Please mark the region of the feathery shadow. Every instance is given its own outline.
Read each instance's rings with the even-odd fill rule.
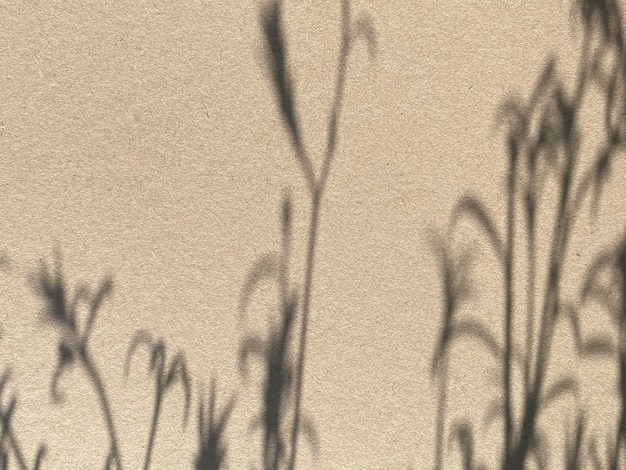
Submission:
[[[322,204],[332,165],[336,155],[340,117],[343,104],[349,54],[357,40],[364,39],[371,54],[376,53],[376,35],[370,17],[363,14],[353,21],[349,0],[342,0],[341,5],[340,48],[338,57],[333,101],[329,112],[325,151],[319,171],[315,169],[312,158],[305,146],[293,89],[293,84],[287,59],[287,41],[282,26],[282,1],[275,0],[268,3],[260,14],[271,77],[280,112],[291,142],[294,154],[306,183],[311,208],[308,217],[308,231],[306,235],[306,255],[304,277],[300,290],[290,287],[288,272],[289,256],[287,238],[291,236],[288,217],[283,214],[283,251],[278,262],[270,258],[261,259],[246,284],[242,298],[247,298],[251,288],[258,280],[276,275],[279,280],[280,298],[280,318],[277,325],[272,326],[267,337],[248,337],[243,342],[241,358],[243,365],[249,356],[264,357],[266,376],[264,407],[261,422],[265,433],[263,454],[266,469],[275,469],[284,464],[287,469],[294,470],[298,453],[298,440],[301,433],[313,434],[312,427],[302,417],[303,386],[314,269]],[[294,398],[291,408],[292,420],[290,425],[284,423],[287,399]],[[291,210],[288,201],[285,205]]]
[[[64,401],[65,397],[60,388],[62,377],[71,367],[81,368],[92,387],[100,405],[100,409],[109,439],[109,446],[104,465],[106,469],[123,469],[119,432],[115,422],[115,415],[111,405],[110,394],[90,347],[90,342],[98,314],[106,298],[110,296],[113,289],[113,280],[108,276],[95,288],[83,283],[73,287],[64,274],[60,257],[58,252],[52,268],[47,262],[42,262],[39,271],[31,277],[31,283],[35,291],[42,300],[44,307],[40,317],[45,323],[52,326],[59,335],[57,350],[57,363],[50,385],[50,395],[54,403]],[[175,385],[180,383],[184,392],[185,406],[183,422],[187,422],[191,398],[191,382],[185,357],[180,351],[168,362],[166,358],[166,348],[164,340],[154,340],[148,331],[138,331],[132,340],[127,352],[124,373],[128,376],[131,358],[141,346],[147,347],[149,354],[149,370],[155,377],[155,397],[143,468],[149,468],[165,394]],[[79,318],[79,308],[84,306],[87,310],[86,318]]]
[[[626,68],[621,11],[617,2],[609,0],[583,0],[573,5],[583,25],[583,41],[575,79],[571,88],[559,73],[557,59],[548,58],[529,98],[508,98],[501,107],[500,118],[507,128],[506,211],[503,228],[485,204],[475,196],[466,196],[458,202],[449,222],[446,244],[452,244],[462,224],[471,223],[482,235],[493,252],[503,284],[503,331],[496,335],[481,319],[459,320],[456,312],[469,276],[464,261],[451,259],[452,248],[447,247],[440,258],[444,303],[443,324],[433,363],[439,377],[439,408],[436,434],[435,469],[445,468],[444,439],[449,362],[445,359],[457,340],[464,336],[477,341],[499,364],[502,401],[494,404],[488,412],[503,422],[503,443],[499,458],[502,470],[523,470],[532,459],[538,468],[550,467],[547,446],[549,439],[538,427],[538,418],[549,404],[566,395],[577,396],[579,386],[576,377],[566,374],[547,383],[547,374],[558,321],[570,322],[578,357],[612,354],[617,348],[604,338],[581,339],[577,306],[592,294],[593,272],[612,265],[618,279],[621,254],[614,249],[598,261],[582,287],[580,299],[569,300],[564,295],[566,253],[577,221],[588,203],[591,216],[597,214],[602,191],[610,175],[614,160],[626,146]],[[583,118],[584,106],[591,94],[600,91],[604,115],[600,148],[590,161],[582,157],[580,144],[585,132]],[[582,452],[590,448],[591,437],[585,435],[586,415],[580,410],[568,443],[567,468],[583,468]],[[470,449],[472,426],[464,426],[455,432],[464,449]],[[622,403],[622,417],[616,433],[616,445],[624,445],[625,421]],[[513,389],[521,389],[521,412],[514,412]],[[616,451],[604,468],[620,468]],[[552,230],[543,230],[538,221],[551,216]],[[547,258],[540,259],[538,245],[549,246]],[[606,301],[606,292],[595,288],[596,296]],[[526,268],[524,275],[518,275],[515,268],[520,264]],[[524,326],[523,335],[514,326],[521,321]],[[620,354],[618,368],[623,370]],[[622,398],[625,384],[620,384]],[[550,191],[551,184],[556,186],[556,191]]]
[[[217,402],[217,386],[215,380],[212,380],[208,399],[202,398],[199,405],[198,416],[198,427],[199,449],[196,457],[195,470],[219,470],[226,467],[226,458],[228,450],[224,437],[225,428],[229,420],[235,404],[235,397],[231,397],[227,403],[218,414],[216,400]]]

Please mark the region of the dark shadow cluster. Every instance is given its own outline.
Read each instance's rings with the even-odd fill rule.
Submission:
[[[566,454],[562,462],[568,468],[618,469],[626,467],[624,400],[626,389],[624,355],[622,339],[626,310],[625,243],[621,242],[599,254],[587,273],[574,299],[566,294],[566,259],[570,241],[587,204],[592,215],[598,212],[602,193],[617,158],[626,146],[626,62],[621,11],[617,2],[609,0],[582,0],[573,6],[583,24],[583,41],[574,83],[570,85],[559,73],[557,59],[549,58],[529,98],[510,98],[502,105],[500,117],[507,127],[506,215],[503,230],[487,206],[476,197],[468,196],[459,201],[452,215],[448,232],[440,247],[444,301],[443,324],[434,357],[433,372],[439,380],[439,410],[437,419],[435,469],[445,468],[447,394],[450,350],[460,337],[468,337],[484,347],[499,365],[502,399],[489,409],[504,425],[499,459],[503,470],[520,470],[528,468],[554,468],[556,456],[548,454],[549,437],[539,431],[538,418],[552,401],[564,395],[575,395],[578,390],[577,378],[567,373],[548,382],[548,371],[558,322],[570,324],[578,359],[601,355],[614,359],[619,370],[620,418],[604,458],[598,455],[596,437],[587,432],[587,415],[581,407],[571,430],[567,430]],[[478,319],[459,314],[460,306],[468,301],[470,277],[466,256],[456,254],[455,237],[464,221],[472,224],[483,234],[495,257],[503,289],[503,331],[499,335]],[[581,309],[593,299],[604,305],[615,321],[619,339],[617,344],[609,337],[586,337],[580,326]],[[603,112],[602,131],[592,137],[600,139],[599,149],[590,157],[581,153],[586,129],[583,119],[585,105],[599,96]],[[474,448],[475,433],[470,423],[463,421],[450,424],[450,439],[457,440],[465,469],[478,469]],[[521,409],[516,412],[514,392],[521,389]],[[548,248],[547,256],[540,256],[539,242]],[[551,218],[551,228],[545,229],[545,220]],[[523,334],[515,325],[524,324]]]

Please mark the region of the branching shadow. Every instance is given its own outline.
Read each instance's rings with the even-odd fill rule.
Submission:
[[[262,460],[266,470],[295,469],[300,435],[304,435],[316,456],[319,447],[318,436],[311,418],[302,413],[303,391],[314,267],[322,204],[338,145],[340,117],[343,105],[349,55],[358,40],[364,40],[371,55],[377,53],[376,34],[370,17],[364,13],[352,19],[350,1],[341,1],[340,48],[338,56],[333,100],[327,118],[326,146],[319,169],[315,168],[312,157],[304,145],[286,53],[287,44],[281,23],[282,2],[275,0],[268,3],[260,15],[271,76],[282,119],[287,129],[299,167],[305,180],[311,205],[305,237],[306,257],[302,283],[292,283],[289,270],[292,254],[290,250],[292,208],[289,198],[284,199],[282,214],[282,246],[280,255],[263,257],[251,272],[243,289],[240,310],[246,312],[255,288],[266,279],[276,279],[280,292],[278,317],[269,327],[266,335],[248,335],[242,340],[239,365],[245,377],[250,359],[258,359],[262,363],[264,376],[262,410],[250,430],[262,429],[263,434]],[[74,285],[65,277],[59,253],[52,263],[43,262],[31,279],[31,286],[44,305],[42,318],[57,333],[56,365],[50,384],[50,396],[54,404],[66,400],[61,385],[65,373],[72,368],[80,368],[96,395],[109,440],[103,468],[121,470],[125,468],[116,414],[112,407],[109,390],[94,355],[91,341],[100,309],[113,290],[113,280],[107,276],[96,287],[85,284]],[[165,340],[153,338],[150,332],[142,330],[135,335],[127,351],[125,373],[128,377],[131,360],[142,346],[147,349],[149,371],[154,377],[154,401],[142,468],[146,470],[151,466],[156,438],[165,397],[174,386],[181,385],[185,408],[183,421],[186,425],[191,407],[192,386],[185,356],[180,351],[168,358]],[[217,469],[226,467],[228,444],[225,439],[225,430],[235,406],[234,396],[217,412],[217,384],[212,380],[208,398],[201,398],[198,411],[198,449],[194,464],[197,469]],[[7,405],[0,402],[0,468],[7,468],[12,461],[21,469],[29,468],[11,424],[18,400],[13,396]],[[46,446],[41,446],[32,467],[38,470],[46,454]],[[0,379],[0,398],[9,377],[8,370]],[[79,318],[83,308],[87,311],[86,318]]]
[[[125,366],[125,372],[128,377],[130,359],[140,345],[147,346],[150,352],[149,370],[155,375],[155,399],[149,437],[144,462],[144,470],[149,468],[164,396],[170,388],[180,382],[184,390],[185,408],[183,422],[187,425],[191,396],[191,380],[187,368],[187,361],[182,353],[177,353],[166,368],[166,347],[163,340],[154,340],[148,331],[139,331],[134,337],[128,350]]]
[[[99,400],[102,414],[107,428],[110,442],[106,468],[114,466],[119,469],[123,468],[117,432],[109,398],[99,370],[89,349],[89,341],[98,312],[104,300],[111,292],[113,285],[111,278],[105,279],[95,291],[83,284],[71,291],[63,274],[60,256],[58,253],[54,268],[50,268],[46,263],[42,262],[39,273],[32,277],[33,287],[44,303],[42,319],[53,326],[60,334],[58,349],[57,367],[52,379],[50,392],[54,401],[58,402],[63,398],[58,389],[60,378],[67,369],[75,365],[81,367],[89,379]],[[88,316],[81,331],[77,315],[77,308],[82,301],[88,306]]]
[[[217,393],[215,380],[212,380],[208,399],[202,398],[199,405],[198,416],[198,428],[199,448],[195,465],[195,470],[219,470],[226,467],[226,458],[228,450],[227,445],[224,439],[224,433],[235,404],[235,397],[231,397],[227,403],[218,414],[216,400],[217,402]]]
[[[440,256],[444,297],[443,326],[434,358],[434,370],[438,375],[440,389],[435,458],[435,469],[445,468],[443,442],[446,417],[448,353],[460,336],[468,336],[483,345],[500,366],[502,402],[494,405],[489,413],[499,415],[503,424],[503,444],[500,454],[501,469],[506,470],[523,470],[532,458],[538,468],[548,468],[547,439],[538,427],[538,418],[549,403],[565,395],[577,396],[578,388],[577,378],[566,374],[546,384],[556,325],[562,318],[571,324],[579,357],[613,353],[618,349],[604,338],[582,339],[577,319],[578,305],[592,295],[607,301],[606,289],[592,288],[595,273],[610,265],[618,278],[621,255],[618,250],[605,253],[592,268],[582,288],[580,299],[568,299],[563,295],[566,254],[576,224],[588,201],[591,215],[598,213],[602,191],[610,175],[614,160],[624,150],[626,142],[626,65],[621,10],[617,2],[610,0],[583,0],[573,5],[583,25],[583,43],[576,76],[571,88],[559,73],[555,57],[548,59],[533,91],[527,99],[510,98],[502,105],[500,117],[507,127],[506,211],[504,227],[499,227],[496,218],[483,202],[471,195],[460,200],[453,212]],[[458,304],[463,300],[469,275],[462,259],[452,260],[455,235],[466,221],[475,226],[492,249],[503,284],[503,332],[497,336],[479,319],[457,321]],[[590,162],[580,154],[584,130],[583,112],[589,96],[597,91],[601,95],[604,117],[600,148]],[[567,468],[583,468],[581,452],[591,444],[585,444],[585,415],[581,410],[568,444]],[[470,448],[471,425],[456,431],[464,450]],[[522,391],[522,409],[518,414],[513,411],[513,392],[517,384]],[[625,441],[623,404],[622,417],[616,433],[616,449]],[[602,468],[621,469],[617,449]],[[539,220],[552,213],[552,232],[540,229]],[[547,259],[539,258],[539,239],[550,248]],[[525,331],[519,342],[514,325],[521,320]],[[515,266],[525,266],[526,274],[518,275]],[[622,397],[625,393],[625,380],[620,386]],[[622,371],[621,353],[617,361]],[[611,310],[619,311],[621,307],[613,305]],[[520,375],[522,384],[513,381]],[[615,280],[613,288],[623,285]],[[556,185],[556,191],[550,191],[550,185]]]
[[[294,413],[294,375],[295,365],[293,347],[293,329],[297,306],[297,298],[294,289],[289,286],[289,270],[291,247],[291,203],[287,196],[283,201],[282,218],[282,246],[281,253],[277,258],[270,255],[261,258],[249,275],[240,299],[240,313],[245,316],[251,296],[264,280],[269,279],[274,280],[278,287],[280,316],[272,324],[266,338],[256,332],[246,335],[241,344],[239,366],[244,379],[248,378],[248,366],[250,359],[255,358],[261,362],[264,376],[262,410],[260,415],[251,422],[250,431],[262,430],[263,438],[262,460],[265,470],[275,470],[283,467],[287,463],[290,433],[289,413]],[[314,427],[306,420],[302,431],[307,433],[315,452],[317,439]]]
[[[342,110],[349,54],[357,39],[364,38],[371,54],[376,53],[376,35],[370,18],[363,14],[353,21],[349,0],[341,1],[340,49],[338,57],[333,101],[329,112],[325,151],[320,170],[316,171],[312,157],[304,144],[287,56],[287,42],[282,25],[282,1],[273,0],[261,11],[261,19],[270,73],[281,115],[291,141],[295,157],[306,183],[311,208],[308,217],[308,231],[306,235],[306,254],[304,276],[301,289],[292,287],[289,276],[290,253],[289,248],[291,233],[289,200],[284,201],[282,222],[283,230],[282,252],[278,257],[266,256],[259,261],[246,282],[242,296],[243,312],[256,283],[263,279],[274,277],[278,280],[280,317],[277,323],[271,326],[267,336],[247,336],[242,343],[240,364],[244,372],[248,357],[256,356],[265,363],[264,409],[254,427],[262,427],[264,432],[263,459],[266,469],[286,468],[294,470],[298,453],[299,436],[306,433],[311,441],[315,440],[312,425],[302,417],[303,379],[305,370],[308,332],[314,268],[322,203],[337,148],[340,116]],[[287,414],[292,414],[292,423],[287,423]]]
[[[105,300],[111,294],[113,287],[112,279],[108,276],[94,289],[86,284],[79,284],[73,288],[64,275],[60,255],[57,254],[53,269],[46,262],[42,262],[39,271],[31,277],[31,283],[35,291],[43,301],[44,308],[40,317],[59,333],[57,352],[57,365],[50,384],[50,395],[55,404],[66,398],[59,388],[62,376],[69,368],[77,366],[83,370],[100,403],[100,410],[109,436],[109,449],[106,457],[105,468],[115,468],[119,470],[123,468],[119,434],[115,422],[115,415],[110,403],[110,394],[90,348],[90,341],[98,314]],[[149,369],[155,376],[155,398],[143,469],[149,468],[164,397],[172,386],[181,383],[184,392],[185,410],[183,421],[187,421],[191,398],[191,380],[187,371],[186,359],[182,353],[178,352],[168,364],[166,360],[166,347],[163,340],[154,340],[148,331],[139,331],[133,339],[129,347],[125,364],[125,371],[128,376],[131,358],[140,346],[147,346],[150,354]],[[81,320],[78,316],[80,306],[87,306],[87,317]],[[12,439],[6,418],[12,416],[10,412],[5,414],[5,434]],[[14,442],[10,441],[18,462],[23,461]],[[36,465],[42,460],[45,453],[45,448],[37,458]],[[20,464],[20,468],[28,468],[24,465]]]
[[[314,169],[313,159],[305,147],[296,109],[291,76],[287,62],[286,43],[281,23],[282,3],[277,0],[268,3],[260,14],[269,66],[281,115],[289,134],[295,155],[305,180],[311,204],[308,231],[305,235],[306,251],[304,278],[299,285],[290,281],[291,203],[287,197],[283,203],[282,220],[282,249],[280,255],[263,257],[253,269],[243,288],[240,311],[246,312],[254,290],[265,279],[277,279],[280,293],[278,318],[270,326],[267,335],[248,335],[242,340],[239,363],[242,374],[246,376],[248,362],[253,358],[261,361],[264,371],[263,408],[250,430],[262,429],[263,434],[262,461],[266,469],[295,469],[300,435],[305,435],[314,455],[318,452],[318,436],[311,419],[302,413],[303,388],[314,266],[322,203],[332,165],[336,155],[349,55],[354,43],[363,38],[371,55],[376,53],[376,36],[370,17],[364,14],[352,19],[349,1],[341,1],[340,47],[333,100],[327,121],[326,147],[319,170]],[[33,289],[44,305],[42,319],[58,333],[56,365],[50,384],[50,396],[55,404],[66,399],[61,389],[61,380],[70,367],[82,369],[97,398],[109,441],[104,468],[120,470],[124,469],[120,437],[108,387],[94,357],[90,341],[100,309],[113,290],[113,281],[108,276],[95,287],[84,284],[72,285],[64,275],[59,254],[51,265],[44,261],[30,280]],[[147,348],[149,370],[154,377],[154,403],[142,468],[150,468],[164,399],[173,386],[180,384],[184,393],[185,408],[183,422],[187,423],[191,402],[192,387],[185,356],[180,351],[168,360],[165,340],[155,339],[149,331],[138,331],[127,350],[125,373],[128,377],[131,360],[141,347]],[[216,383],[212,381],[208,398],[201,398],[198,413],[198,449],[194,464],[197,469],[217,469],[226,467],[227,445],[224,432],[236,404],[233,396],[218,413]],[[0,403],[0,466],[7,469],[11,459],[21,468],[26,469],[27,465],[11,424],[17,401],[14,397],[7,406]],[[39,468],[47,449],[41,446],[33,468]],[[8,371],[0,381],[0,395],[8,379]],[[83,308],[87,310],[86,318],[78,318]]]

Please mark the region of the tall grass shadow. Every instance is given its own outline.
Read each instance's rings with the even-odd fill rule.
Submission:
[[[350,1],[341,1],[340,43],[333,98],[327,120],[326,147],[321,159],[321,167],[316,171],[313,158],[306,147],[297,109],[292,77],[287,59],[287,42],[282,24],[283,7],[281,1],[275,0],[267,3],[260,13],[268,66],[281,117],[289,136],[294,154],[307,188],[310,205],[306,238],[306,254],[304,276],[301,287],[295,288],[290,285],[288,270],[290,254],[289,245],[291,235],[290,216],[291,207],[288,199],[283,206],[283,241],[281,254],[275,257],[267,256],[260,260],[248,279],[242,295],[244,305],[253,287],[264,278],[277,278],[279,290],[279,317],[265,336],[248,336],[242,342],[240,363],[243,371],[249,357],[258,357],[265,363],[264,409],[254,427],[261,427],[264,433],[263,458],[266,470],[283,467],[294,470],[298,453],[299,435],[305,434],[315,441],[312,425],[302,417],[303,389],[314,269],[322,204],[332,166],[337,152],[340,116],[342,111],[350,51],[359,39],[364,39],[372,56],[376,51],[376,34],[369,16],[362,15],[352,19]],[[288,424],[286,414],[292,415]]]
[[[538,424],[539,418],[551,403],[567,394],[577,398],[580,384],[573,374],[564,374],[548,382],[548,371],[558,322],[564,321],[571,325],[578,358],[611,350],[607,342],[597,338],[583,342],[575,316],[580,299],[570,299],[565,295],[566,259],[573,232],[587,204],[591,215],[597,214],[603,189],[610,176],[614,160],[626,147],[626,69],[621,10],[617,2],[609,0],[583,0],[574,4],[574,10],[583,23],[582,47],[574,83],[570,86],[559,72],[557,58],[548,58],[529,98],[511,97],[500,108],[500,119],[506,127],[507,160],[506,207],[503,222],[477,197],[469,195],[459,201],[451,216],[440,261],[442,268],[441,280],[444,297],[443,323],[434,361],[440,387],[435,458],[435,469],[445,468],[444,438],[449,364],[446,357],[459,338],[468,337],[482,344],[499,365],[502,399],[488,407],[488,414],[502,420],[503,433],[499,461],[503,470],[523,470],[533,459],[537,468],[550,468],[550,456],[547,450],[550,436],[543,433]],[[475,227],[492,251],[502,283],[503,329],[498,333],[479,318],[468,319],[458,313],[459,300],[463,300],[457,279],[470,279],[463,261],[450,259],[461,226],[468,223]],[[589,96],[598,91],[601,97],[604,115],[598,148],[590,158],[581,154],[581,142],[585,137],[584,108]],[[580,409],[570,435],[567,468],[582,467],[581,449],[588,450],[591,437],[585,434],[586,414]],[[600,263],[619,267],[621,255],[614,251]],[[515,390],[521,390],[521,411],[515,412]],[[619,443],[624,441],[624,423],[620,425],[616,436]],[[466,444],[472,427],[464,426],[461,433]],[[621,468],[613,456],[605,468]],[[549,247],[547,257],[541,258],[540,245]],[[582,301],[589,295],[589,289],[583,286]],[[551,229],[541,225],[550,218]],[[523,324],[523,335],[514,326]],[[452,278],[453,265],[458,272]]]
[[[226,467],[226,459],[228,452],[228,446],[224,436],[225,430],[232,413],[236,400],[235,396],[231,397],[219,412],[217,410],[217,387],[215,379],[212,379],[208,398],[201,397],[198,412],[198,432],[199,446],[195,462],[195,470],[219,470]]]
[[[289,198],[284,197],[282,213],[282,246],[280,255],[267,255],[261,258],[249,275],[243,289],[240,301],[240,315],[246,316],[251,297],[264,280],[271,280],[277,283],[279,297],[277,318],[270,319],[269,331],[264,335],[260,333],[249,333],[243,339],[240,347],[239,368],[244,379],[248,379],[250,359],[256,359],[261,363],[263,372],[262,409],[260,413],[250,424],[249,432],[262,431],[262,459],[265,470],[275,470],[284,467],[288,462],[292,420],[293,413],[300,411],[294,409],[295,366],[293,338],[294,323],[297,307],[296,291],[290,286],[289,273],[291,238],[291,204]],[[317,437],[314,427],[309,420],[304,420],[303,432],[307,435],[314,451],[317,447]]]
[[[74,287],[64,274],[60,255],[58,252],[52,267],[43,260],[37,273],[31,275],[31,284],[38,296],[42,299],[44,308],[41,313],[41,319],[58,333],[56,366],[50,384],[50,396],[54,404],[65,400],[65,395],[60,388],[62,376],[71,368],[78,367],[84,373],[99,402],[101,415],[104,422],[109,440],[108,450],[105,459],[105,469],[124,469],[121,446],[121,440],[116,422],[116,416],[111,404],[111,392],[105,383],[101,369],[98,365],[90,344],[98,315],[106,299],[111,295],[113,288],[112,277],[105,277],[95,288],[85,283],[78,283]],[[128,378],[131,359],[141,346],[147,347],[149,355],[149,370],[155,376],[154,389],[154,400],[145,455],[142,466],[146,470],[150,468],[155,441],[165,395],[175,385],[180,383],[184,394],[184,409],[183,424],[187,423],[191,399],[191,379],[187,370],[187,362],[183,353],[178,351],[168,363],[166,354],[167,350],[164,339],[155,340],[149,332],[143,330],[136,333],[129,346],[124,366],[125,374]],[[86,312],[85,318],[79,317],[84,308]]]

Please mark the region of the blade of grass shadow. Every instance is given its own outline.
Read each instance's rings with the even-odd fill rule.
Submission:
[[[434,465],[435,470],[442,470],[444,462],[444,440],[446,419],[449,358],[449,349],[453,335],[454,325],[456,321],[456,315],[462,303],[468,298],[470,291],[468,276],[468,270],[471,258],[468,252],[463,253],[457,257],[452,254],[449,245],[449,239],[442,240],[440,236],[434,234],[431,238],[431,244],[435,254],[439,261],[440,275],[444,293],[443,323],[440,328],[439,339],[433,357],[431,367],[431,376],[438,378],[438,404],[437,408]]]
[[[88,287],[80,284],[72,297],[62,271],[60,255],[57,251],[54,274],[50,273],[47,264],[42,262],[39,273],[31,278],[31,282],[35,291],[43,300],[45,307],[43,319],[58,329],[61,334],[61,338],[59,342],[59,357],[52,383],[51,391],[54,399],[57,382],[63,370],[76,363],[81,365],[95,391],[98,399],[109,438],[110,451],[107,458],[108,466],[114,463],[118,470],[123,470],[118,437],[107,392],[99,371],[89,351],[88,344],[91,332],[91,326],[104,297],[110,293],[112,287],[110,278],[105,278],[95,295],[91,295]],[[80,302],[86,302],[90,308],[90,318],[87,322],[84,331],[80,331],[77,319],[77,307]]]
[[[315,173],[311,162],[305,150],[295,107],[292,82],[288,67],[286,53],[286,45],[281,24],[282,1],[274,0],[261,12],[261,22],[269,51],[268,62],[275,90],[279,100],[281,112],[290,134],[297,158],[310,188],[313,189],[315,182]]]
[[[301,307],[301,314],[295,370],[294,401],[294,409],[287,468],[291,470],[295,468],[298,449],[298,439],[301,432],[301,415],[306,348],[316,247],[322,201],[330,171],[335,156],[338,137],[338,129],[344,93],[348,58],[353,39],[364,36],[370,47],[370,51],[375,50],[374,31],[368,18],[362,18],[355,23],[355,28],[351,23],[350,6],[347,0],[341,2],[341,38],[334,95],[329,116],[325,155],[322,161],[319,177],[316,176],[311,160],[305,150],[295,108],[293,94],[286,57],[286,45],[281,26],[281,12],[282,2],[274,0],[262,13],[261,20],[269,53],[272,79],[279,102],[282,116],[289,131],[294,150],[310,192],[311,206],[309,217],[304,279],[302,291],[298,296],[298,303]],[[293,300],[285,298],[291,295],[288,288],[282,292],[283,308]],[[287,285],[281,282],[281,288]]]
[[[166,372],[166,347],[163,340],[153,340],[152,335],[143,329],[135,334],[127,351],[125,363],[125,371],[127,376],[130,359],[140,345],[147,346],[150,353],[150,360],[149,369],[155,376],[155,396],[150,428],[146,449],[143,468],[147,470],[150,466],[159,420],[161,414],[164,397],[169,388],[180,380],[185,394],[185,406],[183,422],[187,422],[191,397],[191,380],[187,371],[186,361],[181,352],[177,353],[171,361],[168,369]]]
[[[231,397],[226,404],[218,414],[216,402],[217,396],[216,382],[212,377],[209,396],[207,400],[201,397],[198,410],[198,429],[199,449],[196,457],[195,466],[195,470],[218,470],[226,468],[226,458],[228,451],[227,445],[224,441],[224,433],[234,407],[236,401],[235,397]]]

